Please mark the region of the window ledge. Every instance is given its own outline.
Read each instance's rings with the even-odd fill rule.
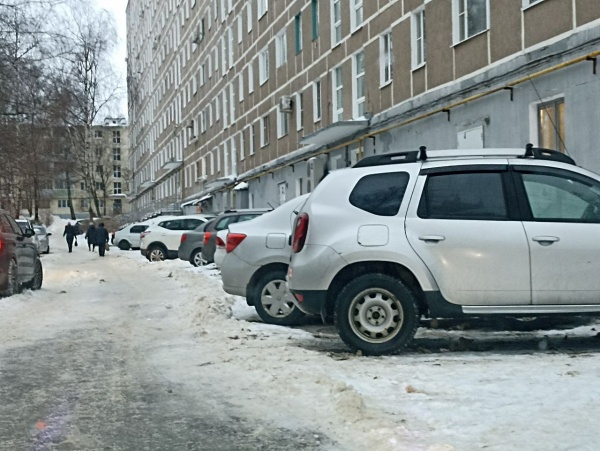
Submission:
[[[544,2],[544,0],[541,0],[535,3],[531,4],[521,7],[522,11],[525,11],[538,5]]]
[[[486,33],[490,31],[489,27],[477,33],[464,39],[464,40],[457,42],[456,42],[450,47],[456,47],[476,37]]]
[[[387,87],[391,85],[392,84],[392,80],[388,80],[390,81],[385,82],[382,84],[380,84],[379,88],[382,89]]]
[[[420,69],[421,69],[426,66],[426,62],[422,63],[416,66],[412,67],[412,72],[414,72]]]

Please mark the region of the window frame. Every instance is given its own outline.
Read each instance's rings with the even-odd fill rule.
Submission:
[[[316,123],[322,119],[322,86],[320,80],[316,80],[312,85],[313,109],[313,122]]]
[[[453,40],[453,45],[457,45],[484,33],[488,32],[490,28],[490,0],[452,0],[452,18]],[[473,34],[469,34],[468,25],[468,2],[473,2],[476,1],[481,1],[485,2],[486,10],[485,21],[485,25],[483,29],[475,32]],[[461,32],[461,19],[463,22],[465,36],[463,38],[460,34]],[[464,13],[460,14],[460,5],[464,5]]]
[[[350,15],[351,33],[353,33],[363,27],[364,20],[364,13],[363,0],[350,0]]]
[[[426,23],[425,8],[423,7],[411,14],[411,60],[412,70],[416,70],[426,65]]]
[[[385,87],[392,83],[393,79],[393,64],[394,60],[393,55],[393,49],[392,30],[387,30],[380,35],[379,43],[380,45],[380,87]],[[387,53],[386,50],[386,38],[387,40]]]
[[[265,84],[269,79],[269,49],[267,45],[260,51],[258,56],[259,60],[259,85],[261,86]]]
[[[260,123],[260,147],[263,148],[269,145],[270,129],[270,113],[269,113],[259,119]]]
[[[312,41],[318,39],[319,35],[320,20],[319,7],[319,0],[311,0],[311,19]]]
[[[287,63],[287,37],[286,28],[285,28],[275,36],[275,50],[276,68],[280,68]]]
[[[352,55],[352,109],[353,119],[357,119],[364,116],[366,109],[366,69],[364,59],[365,57],[364,50],[362,50]],[[359,76],[362,81],[362,89],[364,94],[362,97],[358,97],[359,85]],[[358,59],[360,56],[362,60],[362,72],[358,72]],[[360,115],[361,106],[364,111]]]
[[[343,121],[344,116],[343,93],[343,65],[341,64],[332,69],[332,120],[335,124],[335,122]]]

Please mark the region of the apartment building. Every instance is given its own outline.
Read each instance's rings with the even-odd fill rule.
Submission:
[[[130,0],[127,7],[129,108],[132,138],[131,166],[133,173],[132,197],[138,211],[182,205],[189,210],[219,210],[234,206],[273,206],[313,189],[326,172],[350,166],[363,156],[419,148],[525,147],[527,142],[568,153],[582,166],[600,172],[600,156],[595,150],[600,86],[596,59],[600,54],[600,1],[588,0]]]
[[[69,173],[61,173],[57,174],[52,187],[47,192],[46,201],[51,213],[66,218],[71,218],[71,211],[69,206],[69,190],[75,214],[77,218],[89,218],[89,209],[91,205],[94,211],[103,216],[116,217],[130,212],[131,208],[130,195],[131,173],[129,169],[130,153],[129,126],[126,118],[113,118],[109,117],[104,119],[102,123],[92,127],[90,139],[89,154],[86,160],[93,167],[89,176],[85,177],[81,174],[85,171],[80,167],[84,163],[82,158],[73,157],[74,163],[69,166]],[[88,182],[92,184],[98,200],[100,211],[96,212],[93,199],[87,186]],[[66,188],[70,184],[70,190]]]

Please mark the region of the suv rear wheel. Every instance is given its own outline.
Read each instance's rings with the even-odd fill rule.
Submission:
[[[17,265],[15,261],[11,259],[9,262],[7,270],[7,287],[2,293],[3,296],[11,296],[19,292],[18,273]]]
[[[130,249],[131,247],[130,243],[126,240],[120,240],[118,244],[118,248],[124,251],[126,251]]]
[[[288,326],[295,325],[304,317],[304,313],[299,310],[293,302],[291,292],[287,289],[286,278],[286,272],[282,270],[275,270],[264,275],[258,282],[253,292],[253,299],[251,300],[259,316],[265,323],[279,325]]]
[[[24,286],[27,288],[33,290],[38,290],[41,288],[43,281],[43,270],[41,262],[39,259],[36,259],[34,266],[34,274],[32,279]]]
[[[190,262],[193,266],[197,267],[206,265],[208,263],[202,256],[202,249],[196,249],[192,254],[190,258]]]
[[[408,288],[399,280],[387,275],[377,273],[363,275],[350,282],[340,293],[335,308],[335,323],[341,338],[352,350],[359,350],[368,355],[378,355],[398,352],[412,340],[418,326],[419,313],[415,298]]]
[[[162,261],[166,259],[166,253],[164,249],[160,246],[156,245],[152,245],[148,250],[148,260],[151,262],[155,262]]]

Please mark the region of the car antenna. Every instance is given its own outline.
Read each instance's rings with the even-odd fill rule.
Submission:
[[[427,160],[426,146],[421,146],[419,149],[419,160],[423,160],[423,161]]]

